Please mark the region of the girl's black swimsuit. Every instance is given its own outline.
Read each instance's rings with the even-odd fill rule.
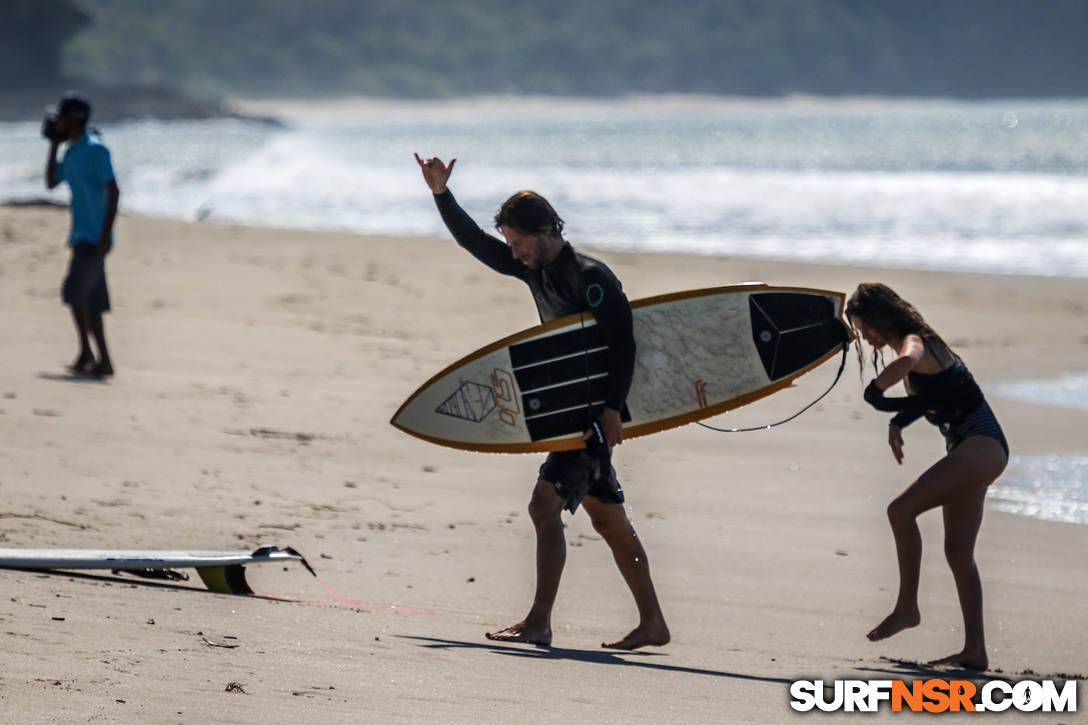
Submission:
[[[1002,429],[973,377],[962,361],[957,360],[953,365],[937,373],[925,374],[912,371],[907,375],[911,394],[904,398],[887,398],[873,380],[865,390],[864,399],[877,410],[896,413],[890,423],[902,429],[924,415],[929,422],[937,426],[946,440],[946,450],[950,451],[966,438],[979,435],[994,438],[1009,455],[1009,448]]]

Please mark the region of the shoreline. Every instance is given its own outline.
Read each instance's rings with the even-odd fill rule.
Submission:
[[[742,96],[672,93],[631,93],[615,96],[566,96],[485,94],[433,99],[357,96],[325,96],[313,98],[279,97],[258,98],[233,96],[223,99],[226,106],[240,112],[279,117],[283,120],[306,117],[357,113],[361,111],[426,110],[458,105],[485,110],[501,110],[515,99],[521,108],[527,108],[536,113],[551,109],[575,107],[604,110],[627,108],[634,110],[671,112],[679,110],[750,111],[777,109],[833,108],[840,110],[864,110],[898,105],[907,106],[925,103],[953,108],[964,106],[1067,103],[1077,104],[1088,101],[1088,97],[1066,96],[1024,97],[979,97],[847,95],[826,96],[798,93],[775,96]]]
[[[788,682],[798,679],[908,679],[971,675],[917,665],[957,649],[963,631],[955,591],[943,557],[940,513],[923,515],[922,626],[875,644],[863,635],[892,605],[897,579],[886,505],[942,453],[940,435],[923,423],[905,431],[907,460],[897,467],[884,440],[885,419],[862,403],[863,378],[851,353],[841,383],[814,409],[774,431],[726,436],[688,426],[625,442],[615,455],[631,518],[648,553],[674,642],[664,648],[622,654],[598,648],[634,625],[638,615],[608,552],[582,512],[564,519],[568,558],[554,620],[554,649],[487,642],[482,634],[517,621],[532,597],[534,538],[525,508],[541,456],[471,454],[426,444],[391,428],[388,417],[418,385],[452,360],[537,321],[522,283],[495,275],[447,239],[321,232],[122,216],[109,266],[113,311],[105,320],[118,376],[104,384],[67,380],[59,373],[75,349],[75,335],[57,292],[66,262],[67,213],[61,209],[1,207],[0,212],[0,293],[9,344],[0,347],[0,435],[7,441],[0,470],[1,547],[253,550],[260,545],[293,546],[305,555],[332,589],[354,601],[429,610],[430,617],[336,606],[301,567],[251,567],[247,578],[257,592],[308,600],[287,603],[207,593],[196,583],[159,584],[115,577],[0,571],[8,596],[0,604],[7,667],[0,675],[0,707],[27,719],[202,720],[280,718],[318,723],[342,722],[363,712],[383,722],[512,720],[531,710],[543,721],[780,722],[789,717]],[[967,361],[982,385],[1080,371],[1088,354],[1088,281],[890,270],[601,250],[631,298],[751,279],[845,291],[876,276],[911,300]],[[1088,653],[1081,644],[1088,591],[1082,558],[1084,527],[1002,513],[988,506],[976,553],[983,582],[991,671],[976,679],[1067,673],[1088,678]],[[992,402],[1016,454],[1083,452],[1088,413],[1000,399]],[[834,373],[829,362],[782,392],[722,417],[737,426],[785,417],[824,389]],[[241,682],[249,697],[223,692],[230,682]],[[898,714],[882,711],[872,722],[893,722]],[[210,648],[230,635],[235,649]]]
[[[1001,272],[982,270],[956,269],[886,265],[867,265],[857,261],[841,261],[803,258],[799,260],[781,256],[738,255],[680,250],[640,249],[578,244],[580,248],[588,249],[594,253],[621,256],[680,257],[695,259],[729,260],[754,264],[761,263],[840,268],[845,270],[939,274],[969,276],[1014,280],[1086,282],[1088,277]],[[331,227],[295,226],[212,218],[195,219],[178,216],[165,216],[161,214],[119,211],[117,217],[197,225],[206,224],[229,228],[239,227],[279,232],[339,235],[353,235],[364,239],[369,238],[438,241],[449,240],[448,235],[406,234],[383,232],[360,231],[349,227]],[[22,209],[26,208],[69,209],[68,204],[45,196],[36,196],[23,199],[0,200],[0,209]]]

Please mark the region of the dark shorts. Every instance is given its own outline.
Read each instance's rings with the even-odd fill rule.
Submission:
[[[599,460],[582,449],[550,453],[539,470],[539,478],[551,483],[560,497],[564,499],[566,509],[574,513],[585,496],[589,495],[605,503],[616,504],[624,503],[624,496],[616,476],[615,470],[610,464],[607,472],[599,478],[595,478]]]
[[[101,314],[110,310],[110,303],[105,271],[104,257],[98,253],[96,245],[85,243],[77,243],[71,247],[72,251],[68,273],[62,285],[62,301],[73,308],[86,310],[92,314]]]
[[[940,429],[946,440],[946,451],[950,452],[966,438],[977,436],[991,437],[999,443],[1004,450],[1007,458],[1009,454],[1009,447],[1002,429],[987,402],[983,401],[973,412],[965,416],[963,420],[955,424],[942,424]]]

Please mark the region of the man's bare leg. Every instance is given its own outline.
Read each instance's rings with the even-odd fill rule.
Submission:
[[[615,561],[636,602],[640,618],[638,626],[619,641],[601,644],[607,648],[630,650],[649,645],[661,646],[670,642],[670,634],[658,601],[651,577],[646,553],[621,504],[605,503],[588,495],[583,501],[583,506],[592,519],[593,526],[610,547]]]
[[[556,492],[552,483],[540,479],[535,486],[529,506],[529,513],[535,527],[537,540],[536,563],[537,583],[533,604],[527,616],[520,622],[497,632],[485,634],[488,639],[497,641],[518,642],[549,646],[552,638],[550,618],[566,558],[566,546],[561,517],[564,501]]]
[[[112,376],[114,372],[108,349],[106,345],[103,318],[101,313],[88,314],[89,326],[94,336],[96,345],[99,352],[99,357],[98,362],[91,371],[93,374],[101,376]]]
[[[95,359],[91,351],[89,342],[87,317],[85,311],[72,307],[72,315],[77,331],[80,346],[78,355],[75,361],[67,367],[68,371],[74,374],[86,373],[95,363]]]

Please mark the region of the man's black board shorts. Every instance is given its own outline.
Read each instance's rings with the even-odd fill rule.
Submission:
[[[586,494],[606,503],[613,504],[624,504],[624,495],[617,479],[614,467],[608,465],[608,471],[597,477],[601,460],[584,449],[550,453],[539,470],[539,478],[551,483],[559,495],[565,502],[565,508],[574,514]]]
[[[99,314],[110,311],[110,303],[105,272],[104,256],[98,252],[97,245],[88,243],[78,242],[71,247],[72,252],[68,272],[62,286],[62,301],[74,309],[81,309],[93,314]]]

